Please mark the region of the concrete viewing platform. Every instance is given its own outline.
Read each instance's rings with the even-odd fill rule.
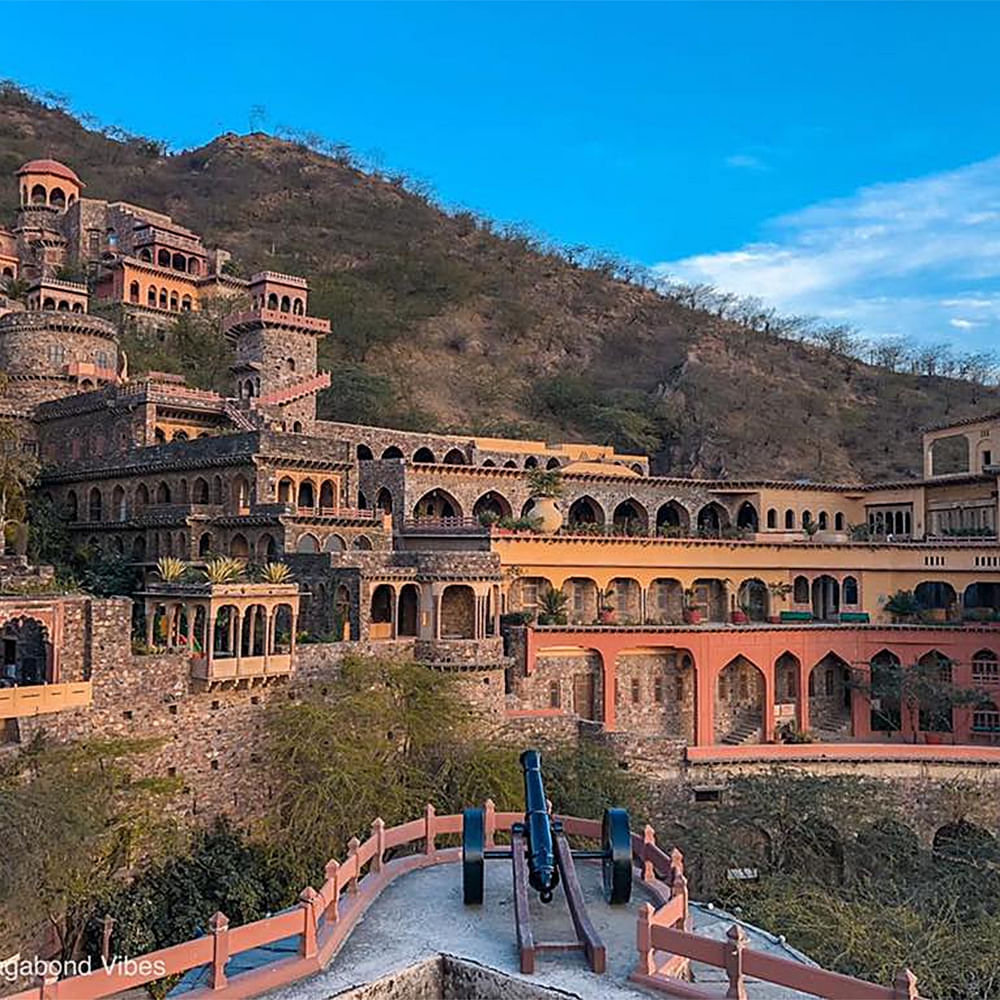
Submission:
[[[628,980],[637,963],[636,936],[637,913],[641,904],[656,900],[636,881],[630,904],[612,908],[603,899],[600,862],[578,861],[577,870],[591,919],[607,948],[607,971],[599,976],[590,971],[581,951],[541,955],[534,975],[520,973],[515,927],[513,888],[510,864],[499,859],[486,864],[485,903],[478,907],[463,906],[460,865],[440,865],[411,872],[395,880],[374,902],[324,971],[263,995],[273,1000],[326,1000],[333,997],[372,1000],[424,997],[526,1000],[574,997],[595,1000],[660,996]],[[532,925],[539,940],[570,940],[574,935],[561,887],[550,905],[541,904],[531,893]],[[734,917],[692,903],[694,932],[723,942]],[[812,966],[808,959],[767,933],[746,925],[747,947]],[[749,1000],[799,1000],[808,994],[747,978]],[[724,996],[729,981],[724,970],[692,962],[694,980]]]

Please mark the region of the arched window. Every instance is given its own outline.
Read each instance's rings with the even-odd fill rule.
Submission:
[[[277,311],[278,307],[278,296],[274,293],[270,293],[267,299],[267,310]]]
[[[43,310],[54,311],[56,307],[55,299],[48,297],[44,299],[42,306]]]
[[[33,186],[31,193],[31,205],[46,205],[47,201],[47,193],[45,187],[39,183]]]
[[[777,519],[778,515],[776,509],[770,508],[767,512],[767,517],[766,521],[768,530],[777,528]]]
[[[101,521],[103,517],[103,504],[101,491],[96,486],[90,490],[88,512],[90,521]]]
[[[119,522],[127,520],[127,512],[126,495],[124,490],[121,485],[116,485],[113,490],[112,495],[112,516]]]
[[[293,306],[293,314],[298,315],[303,315],[304,311],[303,300],[299,298],[295,298]]]
[[[974,653],[972,660],[972,677],[973,683],[981,683],[997,684],[1000,680],[1000,665],[996,654],[986,648]]]
[[[138,304],[140,300],[140,286],[138,281],[131,282],[129,292],[130,302]]]
[[[179,298],[177,292],[171,292],[170,294],[169,307],[171,311],[179,311]]]
[[[435,463],[435,457],[430,448],[422,447],[415,451],[413,458],[414,463]]]
[[[828,515],[826,511],[820,511],[818,517],[818,526],[820,530],[826,530],[828,526]]]
[[[836,531],[843,531],[845,525],[844,514],[841,512],[836,512],[834,519],[834,527]]]
[[[806,577],[801,575],[796,577],[793,582],[793,599],[794,603],[799,604],[809,603],[810,597],[809,581]]]
[[[330,480],[324,480],[321,484],[319,505],[322,510],[330,510],[336,508],[336,495],[335,484]]]
[[[157,303],[157,287],[152,285],[148,287],[147,296],[147,306],[155,308]]]
[[[842,583],[842,600],[844,604],[853,606],[858,604],[858,586],[856,578],[852,576],[846,576]]]
[[[291,304],[289,296],[282,296],[280,304],[280,311],[284,313],[289,313],[291,310]]]
[[[142,261],[152,263],[152,254],[148,248],[144,248],[139,251],[138,257]]]
[[[157,262],[158,266],[168,268],[171,266],[171,256],[169,251],[165,249],[159,249],[157,256]]]
[[[66,493],[65,509],[67,519],[75,522],[78,518],[78,501],[76,492],[71,490]]]
[[[171,501],[171,491],[169,485],[166,481],[162,481],[158,484],[156,496],[156,504],[169,504]]]
[[[790,509],[786,509],[784,517],[784,525],[786,530],[794,529],[795,525],[795,518],[794,511]]]
[[[306,533],[299,537],[296,548],[296,552],[303,553],[314,554],[320,551],[319,543],[316,537],[310,533]]]
[[[393,445],[386,448],[381,455],[381,460],[400,459],[404,458],[402,452],[398,447]]]
[[[172,265],[174,270],[186,272],[187,268],[187,261],[184,255],[180,253],[174,253],[172,260]]]
[[[184,295],[181,300],[181,311],[191,311],[192,307],[192,298],[188,295]]]
[[[164,310],[168,310],[168,292],[165,288],[160,290],[159,295],[159,307]]]

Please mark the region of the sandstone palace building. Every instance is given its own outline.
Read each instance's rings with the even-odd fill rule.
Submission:
[[[229,256],[161,212],[86,197],[86,184],[65,164],[40,159],[17,171],[20,207],[10,229],[0,229],[0,274],[22,294],[0,298],[0,367],[8,378],[0,407],[41,465],[36,491],[59,511],[76,545],[132,561],[146,582],[133,601],[47,593],[43,573],[8,555],[3,574],[4,677],[0,705],[6,742],[16,744],[42,728],[68,737],[94,731],[151,731],[170,736],[155,765],[205,777],[201,795],[218,805],[225,794],[209,771],[235,772],[250,760],[261,699],[331,668],[347,650],[382,648],[461,675],[470,695],[501,723],[564,732],[585,728],[686,761],[820,753],[836,758],[962,754],[988,758],[1000,732],[1000,554],[997,538],[1000,414],[924,432],[921,475],[903,482],[868,484],[669,478],[651,475],[648,458],[597,445],[409,432],[316,419],[316,398],[330,380],[317,366],[317,344],[332,331],[330,320],[310,315],[308,283],[299,276],[263,271],[245,279],[230,274]],[[155,332],[224,298],[232,304],[219,334],[231,345],[231,388],[225,395],[191,388],[173,374],[132,372],[118,345],[122,323]],[[295,583],[169,584],[156,570],[163,556],[199,565],[220,554],[255,564],[287,562]],[[926,666],[982,696],[961,706],[909,706],[870,694],[880,676]],[[813,749],[781,741],[790,732],[813,734]]]

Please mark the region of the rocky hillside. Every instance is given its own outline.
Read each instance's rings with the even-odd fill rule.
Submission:
[[[0,175],[8,176],[29,157],[51,156],[71,164],[87,183],[86,195],[134,201],[164,211],[233,252],[245,274],[260,267],[305,274],[312,282],[312,312],[332,318],[335,333],[322,345],[321,360],[334,374],[333,387],[320,402],[322,414],[342,419],[486,433],[523,433],[555,439],[596,439],[654,455],[656,470],[676,474],[884,479],[912,475],[919,467],[918,428],[922,423],[963,416],[996,402],[997,394],[958,380],[895,374],[813,348],[747,333],[594,268],[579,266],[521,236],[500,233],[469,214],[447,214],[425,197],[300,144],[262,135],[225,135],[199,149],[168,156],[155,143],[93,131],[65,113],[6,88],[0,91]],[[13,221],[17,189],[12,181],[0,185],[0,220]],[[189,358],[147,357],[149,365],[194,368]]]

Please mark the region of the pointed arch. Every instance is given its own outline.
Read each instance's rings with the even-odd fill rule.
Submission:
[[[648,533],[649,517],[645,506],[633,498],[629,497],[617,505],[613,511],[612,522],[616,531],[630,535],[644,535]]]
[[[481,495],[475,502],[473,508],[473,517],[481,522],[512,517],[512,506],[505,496],[494,490],[489,490]]]
[[[659,507],[656,517],[656,525],[658,534],[680,536],[687,534],[690,530],[691,517],[688,509],[678,501],[674,499],[666,502]]]
[[[455,497],[443,489],[436,488],[423,495],[417,502],[413,509],[413,518],[422,519],[462,518],[463,514],[461,506]]]
[[[599,526],[605,524],[606,516],[604,509],[599,502],[589,495],[584,495],[574,500],[571,504],[568,511],[567,522],[570,527],[594,525]]]

